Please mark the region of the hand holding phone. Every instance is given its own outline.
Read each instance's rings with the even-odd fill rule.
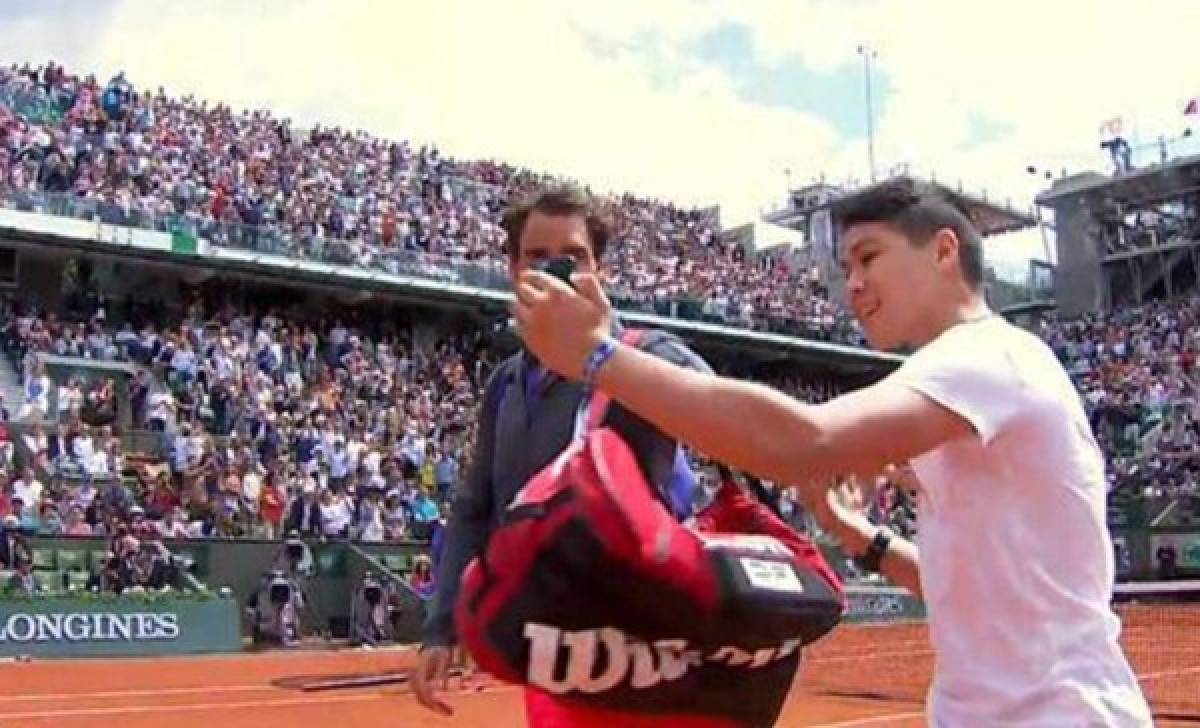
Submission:
[[[547,273],[557,278],[570,287],[574,288],[571,278],[576,269],[576,263],[575,259],[568,256],[563,256],[549,259],[538,263],[535,267],[543,272]]]

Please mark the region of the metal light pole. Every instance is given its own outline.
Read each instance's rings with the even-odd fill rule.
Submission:
[[[863,57],[864,67],[866,107],[866,119],[868,150],[868,158],[870,178],[872,182],[876,182],[876,171],[874,141],[874,131],[871,62],[877,58],[877,52],[866,44],[860,44],[857,49],[858,54]]]

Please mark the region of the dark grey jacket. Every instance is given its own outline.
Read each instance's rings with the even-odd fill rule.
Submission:
[[[500,363],[488,384],[483,397],[476,441],[463,481],[456,490],[442,558],[437,575],[436,594],[429,604],[424,637],[425,646],[447,646],[455,643],[453,612],[462,574],[468,563],[482,551],[493,528],[518,491],[568,446],[573,435],[576,414],[581,398],[581,385],[550,374],[540,383],[541,396],[531,414],[525,391],[526,371],[534,364],[527,354],[519,353]],[[604,423],[621,433],[636,455],[648,478],[664,491],[673,471],[678,443],[618,405],[612,405]],[[642,338],[639,348],[676,364],[706,372],[711,371],[707,364],[672,334],[648,329]]]

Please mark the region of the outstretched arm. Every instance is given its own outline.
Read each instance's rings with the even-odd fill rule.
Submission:
[[[624,406],[672,436],[730,466],[780,483],[801,483],[850,473],[876,475],[888,464],[907,461],[948,441],[970,435],[973,430],[966,420],[913,389],[885,381],[820,405],[802,403],[764,385],[685,370],[630,348],[620,346],[609,362],[600,369],[596,385]]]
[[[525,343],[546,366],[569,378],[580,379],[602,342],[609,341],[614,352],[600,364],[594,383],[625,408],[656,426],[659,430],[735,468],[785,484],[852,473],[879,474],[887,463],[905,462],[948,441],[969,435],[973,430],[967,420],[910,387],[887,380],[821,405],[804,404],[766,386],[680,368],[659,358],[609,340],[611,308],[594,275],[575,275],[575,291],[549,275],[533,272],[521,276],[515,309]]]

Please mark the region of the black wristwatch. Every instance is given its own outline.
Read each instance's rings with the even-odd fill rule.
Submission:
[[[889,547],[892,537],[891,532],[886,528],[880,528],[868,546],[865,552],[855,558],[855,562],[859,568],[867,572],[879,573],[881,562]]]

